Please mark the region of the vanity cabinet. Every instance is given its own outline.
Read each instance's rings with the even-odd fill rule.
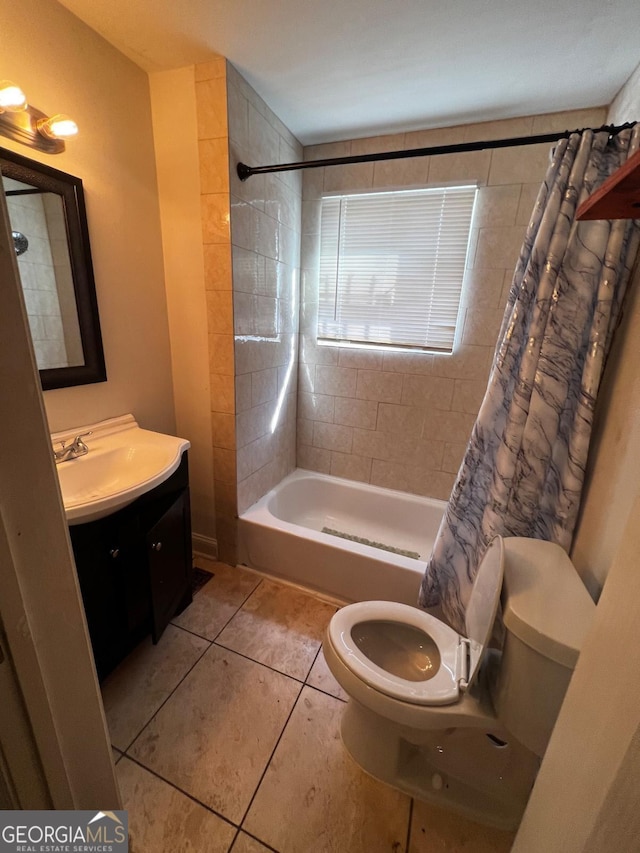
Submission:
[[[192,568],[191,534],[187,454],[185,453],[177,470],[163,483],[119,511],[102,519],[69,528],[87,620],[99,679],[104,678],[144,636],[151,633],[154,644],[158,641],[170,619],[191,602]]]

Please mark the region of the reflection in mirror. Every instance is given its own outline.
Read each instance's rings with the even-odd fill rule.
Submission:
[[[47,369],[82,365],[84,361],[73,288],[73,279],[66,236],[66,228],[62,198],[54,193],[45,192],[30,185],[10,178],[2,178],[5,192],[29,323],[39,369]]]
[[[80,179],[0,148],[0,168],[27,313],[43,389],[48,389],[102,381],[106,378],[82,187]]]

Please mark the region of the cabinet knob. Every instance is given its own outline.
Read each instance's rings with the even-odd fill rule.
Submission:
[[[159,541],[157,542],[152,544],[152,546],[151,546],[153,550],[159,552],[162,548],[162,543],[163,542]]]
[[[119,548],[115,547],[117,548],[112,548],[109,552],[110,556],[114,559],[118,558],[120,552]]]

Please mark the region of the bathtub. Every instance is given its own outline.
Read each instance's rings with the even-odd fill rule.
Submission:
[[[311,589],[344,602],[374,599],[416,604],[419,587],[446,504],[446,502],[298,469],[290,474],[272,490],[239,517],[239,557],[241,564]],[[418,554],[418,559],[323,532],[324,528]]]

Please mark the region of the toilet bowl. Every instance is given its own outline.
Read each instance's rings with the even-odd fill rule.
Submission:
[[[465,636],[419,608],[392,602],[361,602],[339,609],[328,626],[323,645],[327,665],[350,698],[341,722],[342,739],[347,750],[368,773],[414,796],[444,805],[475,819],[504,828],[514,828],[520,820],[581,645],[596,609],[567,555],[556,545],[538,540],[495,537],[479,566],[466,609]],[[502,595],[505,635],[502,652],[489,646]]]

